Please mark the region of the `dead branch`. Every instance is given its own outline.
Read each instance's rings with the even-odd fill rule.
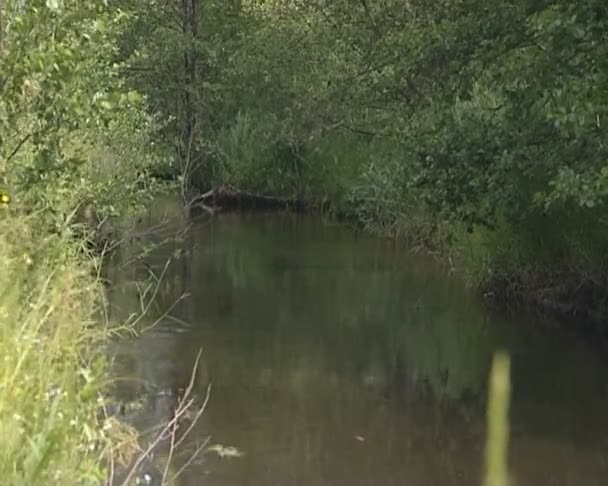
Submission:
[[[229,187],[222,186],[222,187],[212,189],[192,199],[190,203],[190,207],[201,207],[206,210],[214,213],[220,210],[240,209],[265,210],[277,210],[286,209],[303,212],[311,209],[316,206],[314,203],[297,198],[281,197],[272,196],[234,189]]]
[[[162,440],[166,438],[169,433],[171,437],[171,441],[167,463],[164,470],[161,485],[169,484],[194,460],[193,456],[199,453],[209,441],[209,437],[202,446],[197,448],[194,454],[167,483],[166,480],[172,458],[176,450],[185,439],[191,431],[204,412],[209,401],[211,385],[208,386],[206,398],[194,417],[189,426],[179,440],[176,440],[176,432],[180,421],[196,401],[191,397],[196,379],[196,374],[202,354],[202,350],[199,350],[193,368],[188,386],[179,400],[173,416],[157,435],[150,443],[143,453],[139,455],[122,483],[122,486],[128,486],[129,482],[137,472],[145,459],[150,456]]]

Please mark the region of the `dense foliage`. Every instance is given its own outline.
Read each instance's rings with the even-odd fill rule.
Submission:
[[[151,110],[159,110],[171,123],[165,126],[164,139],[175,146],[183,167],[179,172],[196,190],[222,183],[277,194],[330,199],[338,211],[367,226],[409,236],[412,240],[450,248],[465,247],[479,278],[493,287],[547,302],[567,301],[579,307],[604,308],[608,254],[603,243],[608,230],[604,216],[608,189],[606,145],[608,5],[599,0],[510,0],[506,1],[452,0],[433,2],[390,0],[384,2],[303,0],[243,1],[184,0],[179,8],[160,2],[130,2],[140,26],[123,38],[123,56],[137,55],[137,65],[128,79],[149,96]]]
[[[115,213],[120,204],[130,205],[142,194],[141,188],[153,159],[148,150],[153,120],[142,108],[143,99],[138,93],[126,89],[119,75],[121,65],[116,56],[118,35],[130,20],[125,12],[109,9],[100,1],[36,1],[28,2],[10,1],[4,2],[2,14],[2,53],[0,61],[0,176],[12,192],[14,204],[23,208],[52,211],[64,222],[67,216],[79,206],[94,203],[98,212],[106,215]]]
[[[93,231],[107,220],[143,203],[151,194],[150,171],[159,159],[148,150],[156,123],[144,109],[144,97],[124,86],[117,46],[118,38],[131,21],[126,12],[110,9],[102,0],[6,0],[0,3],[0,269],[0,349],[3,361],[0,377],[0,474],[3,484],[101,484],[107,477],[106,465],[123,428],[101,420],[100,410],[106,377],[102,360],[98,358],[99,347],[108,329],[98,322],[101,293],[93,257],[87,252],[83,222]]]

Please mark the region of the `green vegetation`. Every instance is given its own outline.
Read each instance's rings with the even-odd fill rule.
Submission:
[[[177,3],[140,0],[6,0],[0,3],[0,232],[1,238],[0,344],[5,362],[0,383],[1,474],[7,484],[81,484],[101,478],[100,458],[104,440],[94,414],[102,372],[90,364],[101,332],[90,324],[94,311],[82,303],[99,301],[90,246],[102,249],[109,226],[156,197],[160,179],[177,179],[185,201],[212,187],[224,184],[278,196],[328,202],[336,215],[370,231],[402,237],[414,245],[442,251],[490,295],[504,295],[571,313],[607,315],[608,259],[606,206],[608,195],[606,117],[608,110],[608,4],[603,0],[491,0],[388,0],[383,2],[336,0],[183,0]]]
[[[474,281],[491,294],[505,295],[570,312],[605,315],[608,267],[606,205],[608,170],[606,163],[607,45],[608,8],[602,0],[568,2],[563,0],[455,1],[432,2],[392,0],[386,2],[302,0],[246,1],[185,0],[181,9],[156,3],[125,1],[138,20],[121,44],[122,55],[133,60],[128,82],[148,96],[150,110],[168,120],[158,138],[178,155],[173,173],[182,179],[185,191],[202,191],[221,184],[278,195],[330,201],[336,213],[370,230],[407,237],[413,244],[430,246],[461,258],[452,262],[470,271]]]
[[[147,175],[156,163],[148,148],[155,122],[143,109],[143,97],[126,88],[118,73],[122,67],[116,57],[118,36],[130,22],[128,14],[104,6],[106,2],[77,0],[27,1],[8,0],[0,3],[0,306],[0,346],[2,361],[0,384],[0,476],[6,485],[63,484],[100,484],[107,477],[103,462],[122,433],[119,427],[105,428],[98,418],[105,377],[103,360],[97,354],[107,329],[95,318],[103,299],[97,279],[98,260],[88,252],[97,230],[142,205],[156,187]]]
[[[92,325],[94,308],[89,303],[98,298],[98,289],[75,252],[72,243],[59,236],[42,235],[35,229],[41,226],[38,216],[27,218],[4,217],[0,222],[1,233],[0,260],[3,270],[0,276],[0,349],[2,356],[0,415],[0,469],[4,484],[16,485],[45,484],[96,484],[104,480],[100,460],[109,439],[97,422],[98,400],[102,379],[103,363],[94,357],[93,349],[103,336],[102,328]]]

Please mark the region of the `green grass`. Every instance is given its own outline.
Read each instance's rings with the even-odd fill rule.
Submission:
[[[104,480],[103,457],[109,443],[108,433],[97,420],[104,369],[103,360],[93,358],[104,335],[103,327],[93,321],[93,317],[100,294],[98,284],[91,271],[91,266],[78,250],[77,243],[57,235],[49,235],[39,231],[39,216],[13,216],[0,209],[0,351],[0,476],[4,485],[98,484]]]

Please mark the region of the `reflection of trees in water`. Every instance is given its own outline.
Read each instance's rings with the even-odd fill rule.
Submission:
[[[257,333],[261,327],[275,339],[297,339],[316,342],[325,353],[330,348],[337,368],[355,367],[364,386],[406,399],[427,393],[456,400],[466,394],[478,394],[482,388],[493,344],[480,312],[467,309],[465,294],[442,280],[435,268],[428,269],[426,262],[409,258],[377,241],[356,242],[340,233],[327,240],[318,225],[310,220],[289,217],[269,220],[254,218],[249,222],[246,217],[237,224],[232,224],[230,215],[227,221],[221,220],[190,233],[186,241],[163,246],[145,259],[156,273],[162,271],[168,258],[181,249],[183,256],[166,269],[151,319],[161,315],[188,291],[194,294],[178,305],[173,314],[185,321],[215,321],[239,330],[245,336]],[[310,347],[307,360],[315,359],[314,346]],[[408,265],[403,273],[394,269]]]
[[[535,424],[548,423],[556,437],[571,433],[555,426],[565,409],[546,410],[543,404],[553,397],[563,406],[569,392],[582,390],[570,362],[542,352],[544,340],[495,321],[488,325],[482,309],[454,281],[446,280],[433,264],[391,249],[387,243],[374,240],[357,241],[341,230],[329,231],[310,220],[229,216],[192,231],[185,240],[158,247],[145,261],[158,274],[178,249],[184,254],[168,267],[150,321],[162,315],[185,291],[193,294],[172,312],[188,326],[166,319],[157,329],[122,347],[129,359],[125,369],[160,388],[179,388],[187,378],[199,347],[204,349],[205,376],[200,378],[198,392],[202,392],[211,378],[214,384],[211,406],[197,430],[201,438],[213,431],[222,443],[236,445],[248,452],[263,451],[265,465],[277,476],[265,478],[276,483],[283,473],[286,483],[295,471],[300,479],[326,477],[331,485],[331,475],[357,464],[359,477],[352,477],[352,484],[363,484],[381,470],[410,471],[396,474],[394,484],[429,482],[428,475],[437,474],[436,484],[471,484],[476,483],[483,425],[484,384],[491,354],[500,343],[525,351],[529,339],[535,352],[514,358],[515,398],[513,412],[517,424],[546,437],[546,430]],[[114,288],[113,302],[137,311],[137,292],[129,285]],[[555,369],[567,378],[568,387],[551,390],[549,362],[562,363]],[[254,458],[246,457],[225,467],[248,469],[264,479]],[[143,279],[149,273],[144,264],[130,268],[128,278]],[[599,365],[587,388],[589,398],[602,380]],[[577,414],[591,410],[578,397]],[[588,420],[592,421],[601,414],[599,400]],[[323,451],[332,451],[332,467]]]
[[[401,367],[407,369],[412,379],[428,386],[436,396],[451,399],[458,399],[468,395],[477,395],[483,390],[487,371],[494,343],[480,315],[463,316],[466,321],[457,319],[453,314],[443,313],[436,313],[431,315],[421,315],[419,319],[408,325],[401,340],[403,352],[399,355],[401,362]]]

